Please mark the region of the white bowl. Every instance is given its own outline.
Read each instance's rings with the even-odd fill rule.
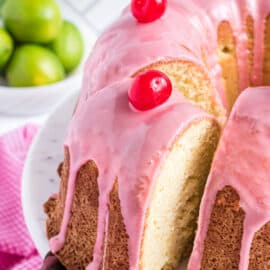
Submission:
[[[80,17],[65,6],[61,6],[64,18],[74,22],[75,24],[80,30],[82,34],[84,42],[84,54],[80,66],[71,74],[62,81],[49,85],[38,87],[9,87],[5,85],[3,80],[0,81],[0,113],[7,115],[17,115],[24,116],[35,115],[49,112],[53,106],[66,96],[79,89],[82,82],[82,74],[83,66],[92,48],[97,37],[97,35]]]

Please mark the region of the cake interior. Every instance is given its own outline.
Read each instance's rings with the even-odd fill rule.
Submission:
[[[190,62],[178,60],[179,61],[173,61],[159,62],[149,66],[144,69],[140,72],[150,69],[158,70],[168,75],[173,85],[174,89],[178,90],[190,101],[194,104],[199,106],[207,112],[217,117],[220,122],[224,123],[225,112],[217,102],[214,98],[214,89],[210,80],[204,70],[197,65]]]
[[[160,170],[152,197],[148,212],[142,246],[141,269],[153,270],[162,269],[176,269],[182,259],[189,254],[191,249],[195,231],[199,205],[211,163],[219,138],[219,126],[214,122],[206,119],[193,124],[177,139]]]
[[[264,56],[263,73],[263,84],[266,85],[270,85],[270,14],[269,14],[266,19],[265,22],[265,26],[264,45]]]
[[[231,111],[233,105],[239,94],[238,79],[239,81],[238,74],[237,57],[236,52],[236,48],[235,39],[233,35],[233,31],[229,23],[230,22],[222,21],[219,26],[217,31],[218,41],[218,48],[217,52],[218,60],[222,69],[222,79],[225,90],[225,94],[227,105],[228,111]]]

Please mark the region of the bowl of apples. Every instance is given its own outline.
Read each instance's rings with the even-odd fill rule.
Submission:
[[[23,0],[0,0],[0,109],[0,113],[8,115],[35,115],[49,112],[52,107],[64,97],[72,92],[77,91],[81,85],[83,65],[93,45],[97,35],[81,20],[69,11],[61,8],[55,0],[37,0],[33,1]]]

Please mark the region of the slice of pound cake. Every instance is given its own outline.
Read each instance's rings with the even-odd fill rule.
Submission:
[[[128,93],[134,83],[128,79],[114,84],[86,99],[81,99],[71,121],[65,145],[65,160],[60,168],[61,182],[59,195],[49,199],[44,208],[48,214],[47,225],[47,232],[50,243],[51,250],[68,270],[92,269],[117,270],[138,270],[176,269],[180,261],[191,248],[195,230],[199,204],[219,137],[220,129],[214,118],[185,101],[179,92],[173,90],[166,102],[150,110],[138,111],[129,104]],[[136,91],[141,91],[141,100],[148,93],[145,84],[138,84]],[[151,85],[155,87],[163,86],[164,80],[153,80]]]
[[[201,205],[198,230],[188,270],[230,269],[251,270],[270,269],[270,105],[270,88],[262,87],[248,89],[242,93],[233,110],[223,134],[214,160]]]

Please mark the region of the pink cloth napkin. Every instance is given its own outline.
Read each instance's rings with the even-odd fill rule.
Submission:
[[[24,221],[21,204],[21,179],[24,162],[32,140],[37,131],[37,127],[29,125],[23,128],[19,129],[0,137],[0,270],[37,270],[41,265],[41,260],[29,235]]]

